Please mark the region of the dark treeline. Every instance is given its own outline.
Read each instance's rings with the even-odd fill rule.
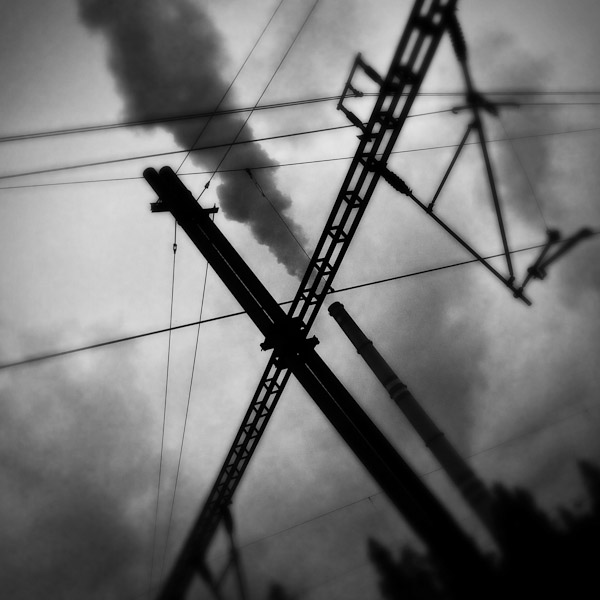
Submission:
[[[484,557],[485,571],[473,572],[468,582],[456,578],[456,574],[446,569],[428,554],[419,552],[407,546],[396,553],[372,538],[368,542],[368,553],[378,575],[381,597],[385,600],[490,600],[549,598],[600,598],[600,578],[597,573],[600,550],[600,468],[583,460],[578,466],[588,497],[578,502],[579,509],[558,508],[554,517],[539,508],[531,494],[520,488],[510,489],[498,483],[492,489],[499,553]],[[272,583],[266,600],[298,600],[296,596],[279,583]]]
[[[377,570],[382,597],[386,600],[462,600],[468,596],[480,598],[585,598],[600,597],[600,580],[597,569],[600,546],[600,469],[588,462],[580,462],[579,467],[588,495],[588,505],[577,510],[560,508],[554,518],[539,508],[531,494],[519,488],[509,489],[497,483],[492,489],[496,525],[500,554],[486,557],[489,574],[473,573],[472,582],[458,581],[430,556],[406,547],[396,556],[386,547],[371,538],[368,543],[369,555]]]

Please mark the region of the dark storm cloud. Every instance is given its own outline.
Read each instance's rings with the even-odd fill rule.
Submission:
[[[223,74],[227,59],[223,41],[200,3],[187,0],[132,0],[125,2],[114,0],[79,0],[82,21],[92,29],[102,31],[109,43],[110,64],[124,100],[128,119],[133,119],[194,113],[216,109],[229,84]],[[224,214],[231,219],[247,224],[258,242],[267,246],[292,275],[301,276],[306,265],[306,257],[276,212],[282,213],[293,234],[302,244],[306,240],[300,227],[286,214],[291,206],[291,198],[278,189],[272,171],[261,170],[259,183],[268,199],[263,197],[245,173],[222,173],[217,191]],[[243,125],[245,116],[231,115],[216,118],[209,126],[199,145],[232,142]],[[227,167],[251,168],[276,162],[260,146],[254,144],[232,151]],[[164,125],[182,148],[189,149],[195,144],[202,125],[179,122]],[[223,148],[193,155],[192,160],[203,162],[209,168],[215,168],[225,151]],[[252,139],[252,129],[246,124],[243,139]]]
[[[141,398],[134,385],[122,383],[131,372],[117,356],[95,362],[94,371],[76,375],[59,363],[37,368],[34,378],[25,370],[3,375],[0,423],[0,482],[3,492],[0,501],[1,528],[0,553],[3,557],[0,584],[4,596],[19,600],[31,600],[46,595],[67,600],[85,597],[93,599],[130,598],[148,587],[152,525],[152,495],[148,484],[155,476],[157,458],[136,432],[147,430],[147,420],[141,406]],[[107,387],[105,379],[110,372],[113,385]]]

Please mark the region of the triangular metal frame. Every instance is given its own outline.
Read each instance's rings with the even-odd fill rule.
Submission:
[[[512,291],[514,296],[531,306],[531,302],[524,294],[524,289],[531,279],[543,279],[546,275],[546,268],[553,262],[580,241],[591,235],[592,231],[587,228],[583,228],[569,238],[563,239],[557,230],[547,230],[548,239],[537,257],[529,268],[520,286],[516,282],[501,204],[492,163],[488,150],[486,134],[481,112],[486,112],[493,116],[498,116],[499,107],[518,105],[513,101],[497,103],[490,101],[475,89],[470,72],[467,57],[467,47],[456,15],[453,11],[448,21],[448,30],[465,82],[465,105],[456,107],[452,110],[455,114],[463,110],[471,111],[472,118],[430,202],[426,203],[418,199],[404,181],[389,169],[383,160],[371,160],[368,167],[376,172],[398,191],[410,198],[420,207],[475,258]],[[503,274],[469,244],[462,236],[435,214],[434,209],[447,180],[472,132],[476,135],[480,146],[503,249],[502,254],[504,258],[507,274]],[[362,58],[359,53],[352,67],[338,106],[348,119],[365,133],[365,127],[358,117],[343,104],[348,97],[363,97],[363,92],[352,83],[356,72],[360,70],[376,83],[381,85],[381,77]],[[548,256],[549,250],[557,245],[555,252]]]

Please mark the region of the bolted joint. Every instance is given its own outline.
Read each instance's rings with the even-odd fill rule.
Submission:
[[[307,331],[305,325],[300,317],[288,318],[286,323],[282,326],[274,326],[272,331],[260,345],[263,351],[274,349],[281,358],[285,359],[294,358],[302,355],[308,350],[313,350],[320,341],[314,336],[310,338],[306,337]]]

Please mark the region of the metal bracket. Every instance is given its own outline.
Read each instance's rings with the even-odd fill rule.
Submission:
[[[275,349],[278,355],[283,358],[290,356],[298,356],[308,349],[314,349],[319,342],[315,335],[310,338],[306,337],[307,331],[301,318],[297,317],[291,317],[285,327],[274,329],[271,333],[260,346],[263,351]]]
[[[168,203],[164,201],[159,198],[156,202],[150,203],[151,212],[153,213],[166,212],[170,212],[170,209]],[[209,214],[213,214],[218,212],[219,208],[215,205],[210,208],[202,208],[202,210]]]
[[[384,82],[383,78],[369,65],[363,60],[360,52],[356,57],[351,69],[339,101],[338,100],[337,109],[342,111],[351,122],[365,133],[365,127],[355,114],[343,105],[344,100],[348,97],[361,97],[365,94],[354,86],[352,82],[355,73],[358,67],[370,78],[382,88]]]

